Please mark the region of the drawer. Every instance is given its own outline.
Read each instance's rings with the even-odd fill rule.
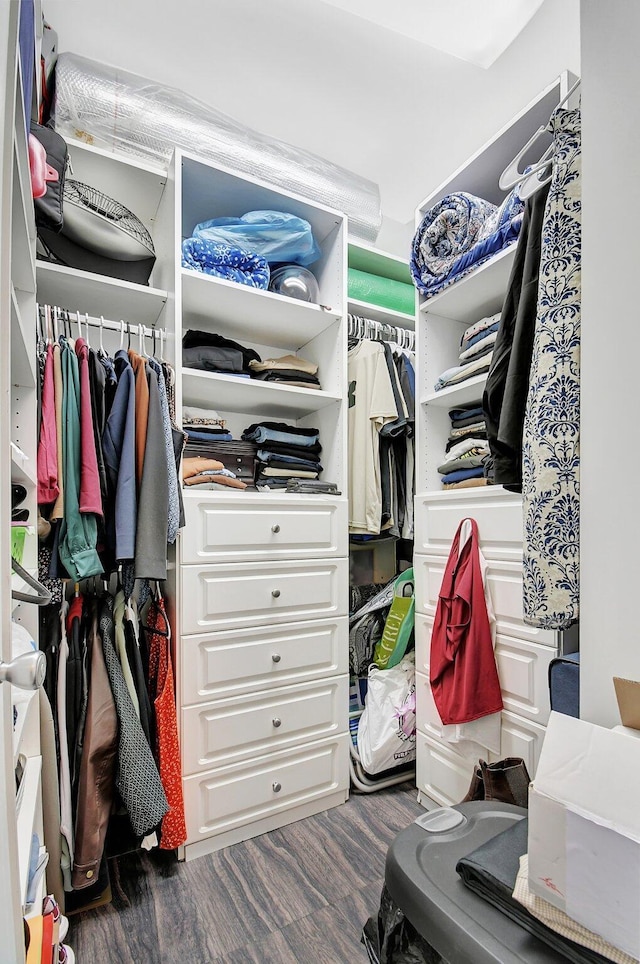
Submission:
[[[343,557],[348,555],[348,519],[347,502],[297,496],[269,498],[246,495],[222,498],[211,493],[184,493],[186,524],[181,537],[181,560],[183,564],[202,564],[226,561],[260,561]]]
[[[183,710],[182,749],[184,774],[191,774],[292,746],[348,732],[348,676],[275,689],[268,692],[220,700],[199,706],[192,706]]]
[[[544,726],[538,724],[515,715],[509,712],[503,712],[502,717],[501,740],[501,749],[500,756],[490,755],[490,761],[513,756],[524,759],[530,778],[534,778],[546,730]]]
[[[327,620],[290,623],[292,624],[181,637],[181,655],[182,705],[188,705],[222,697],[348,673],[348,616]]]
[[[460,802],[468,791],[475,764],[475,760],[467,759],[455,750],[418,730],[416,742],[416,779],[418,790],[424,793],[440,805],[449,806]]]
[[[488,561],[487,576],[491,598],[497,622],[497,632],[509,636],[530,641],[540,645],[557,648],[557,637],[556,631],[544,630],[526,625],[523,620],[523,604],[522,569],[520,565],[493,561]],[[445,557],[416,555],[414,559],[414,566],[416,582],[416,608],[419,612],[434,617],[446,562]]]
[[[418,728],[435,739],[441,740],[441,730],[442,724],[432,693],[429,678],[428,674],[416,673],[416,719]]]
[[[416,496],[414,521],[415,531],[415,551],[419,554],[448,556],[454,536],[462,519],[467,517],[474,518],[478,525],[481,548],[486,559],[521,562],[523,530],[522,497],[498,487],[479,490],[460,490],[454,495],[450,491],[441,495],[425,494]]]
[[[557,652],[554,648],[537,644],[529,641],[498,633],[496,637],[495,653],[505,710],[546,725],[550,712],[548,678],[548,667]],[[428,678],[429,672],[430,646],[433,618],[416,613],[416,670]]]
[[[349,788],[349,762],[348,735],[338,737],[264,756],[258,759],[224,767],[212,772],[190,776],[183,781],[188,843],[244,826],[267,817]]]
[[[332,561],[217,565],[205,567],[185,566],[181,568],[182,589],[181,626],[183,634],[193,634],[228,629],[345,615],[348,611],[348,558]]]

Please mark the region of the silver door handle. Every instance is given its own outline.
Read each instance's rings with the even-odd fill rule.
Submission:
[[[22,654],[7,662],[0,661],[0,683],[8,682],[22,689],[29,690],[38,690],[42,685],[46,675],[46,656],[41,650]]]

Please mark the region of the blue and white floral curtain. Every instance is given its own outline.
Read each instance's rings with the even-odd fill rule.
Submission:
[[[579,439],[581,283],[581,131],[579,110],[557,109],[551,121],[554,143],[552,178],[544,217],[535,335],[524,426],[523,459],[523,490],[524,534],[523,543],[524,619],[528,624],[547,629],[566,629],[579,619]]]

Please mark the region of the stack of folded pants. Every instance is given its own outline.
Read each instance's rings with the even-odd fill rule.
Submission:
[[[439,391],[445,388],[462,383],[472,377],[488,372],[491,362],[501,314],[500,313],[481,319],[464,332],[461,341],[459,360],[460,364],[447,370],[440,376],[435,385],[435,390]]]
[[[446,446],[445,459],[438,469],[442,476],[443,488],[467,488],[488,485],[485,475],[485,464],[489,451],[485,421],[481,402],[477,401],[449,410],[452,427]]]
[[[227,442],[232,440],[232,435],[226,428],[226,422],[219,417],[217,412],[213,410],[184,406],[183,411],[183,429],[187,437],[185,452],[186,456],[214,457],[211,451],[211,446],[221,442]]]
[[[230,488],[241,489],[247,488],[247,484],[238,478],[234,472],[226,468],[222,461],[198,457],[193,458],[183,458],[182,465],[182,472],[184,484],[189,487],[194,486],[208,490],[222,490]]]
[[[285,423],[273,422],[263,422],[250,425],[243,433],[242,438],[258,445],[255,484],[284,489],[291,478],[307,479],[317,479],[322,471],[320,460],[321,447],[318,430],[314,428],[302,428]]]
[[[288,354],[277,358],[267,359],[263,361],[250,361],[249,366],[251,377],[258,380],[283,384],[295,387],[320,389],[320,383],[317,376],[318,366],[314,363],[295,355]]]
[[[242,378],[250,378],[249,365],[251,361],[261,362],[260,356],[252,349],[217,334],[195,330],[188,330],[183,337],[183,346],[182,359],[184,367],[209,372],[226,374]]]

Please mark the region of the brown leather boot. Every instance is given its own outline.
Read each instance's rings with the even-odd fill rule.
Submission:
[[[475,765],[473,774],[468,792],[461,802],[461,803],[470,801],[483,800],[485,799],[485,793],[483,776],[482,771],[479,765]]]
[[[484,799],[490,801],[497,801],[516,805],[527,809],[528,803],[528,789],[530,778],[524,760],[520,758],[506,758],[495,763],[489,764],[482,760],[479,761],[484,785]]]

